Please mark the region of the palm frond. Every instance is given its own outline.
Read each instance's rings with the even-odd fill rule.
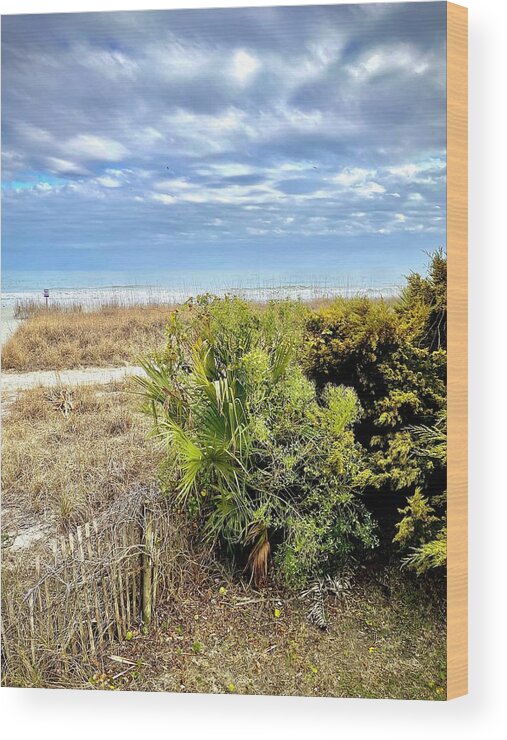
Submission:
[[[275,383],[283,377],[288,367],[292,357],[293,349],[290,343],[285,341],[281,340],[275,347],[271,357],[271,372],[273,380]]]
[[[203,469],[204,456],[202,451],[189,437],[181,427],[170,417],[166,416],[160,423],[161,430],[165,433],[173,445],[179,460],[182,472],[182,475],[179,487],[179,493],[181,498],[185,499],[195,485],[199,474]]]

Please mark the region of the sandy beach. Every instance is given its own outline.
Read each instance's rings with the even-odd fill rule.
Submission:
[[[14,306],[3,306],[1,310],[0,320],[1,334],[1,346],[3,346],[6,340],[13,334],[20,322],[20,320],[14,317]]]
[[[80,369],[74,369],[62,371],[38,371],[18,373],[4,372],[2,376],[2,391],[8,393],[33,388],[38,386],[51,387],[62,385],[101,384],[125,379],[127,377],[144,373],[142,368],[137,366],[125,366],[127,367],[111,368],[91,367]]]

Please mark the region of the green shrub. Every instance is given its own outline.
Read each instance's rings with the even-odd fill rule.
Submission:
[[[299,304],[273,304],[261,310],[237,299],[207,299],[191,307],[192,319],[175,319],[169,331],[167,352],[144,363],[148,378],[138,380],[155,423],[155,431],[169,446],[163,473],[164,486],[177,508],[188,512],[198,524],[200,535],[211,543],[240,551],[257,584],[264,580],[272,554],[279,573],[289,585],[301,586],[312,576],[332,571],[362,548],[371,548],[376,544],[372,521],[361,501],[362,455],[351,428],[361,414],[356,394],[351,388],[328,386],[318,400],[315,387],[293,359],[300,345],[306,310]]]
[[[425,496],[417,488],[414,495],[408,499],[407,506],[399,511],[403,516],[397,525],[397,531],[394,541],[406,549],[410,548],[410,554],[404,558],[403,564],[421,574],[431,569],[445,566],[447,549],[446,504],[446,492]],[[423,458],[432,459],[445,469],[447,458],[447,442],[446,411],[441,411],[433,427],[419,426],[411,429],[417,444],[415,454]]]
[[[377,491],[385,508],[390,506],[390,514],[384,517],[392,520],[391,537],[396,534],[396,543],[405,547],[414,546],[394,528],[401,503],[420,489],[433,510],[440,526],[444,525],[446,466],[445,457],[426,454],[422,448],[419,430],[432,428],[439,424],[446,407],[446,261],[442,252],[437,252],[432,259],[427,278],[416,274],[411,275],[399,301],[393,304],[362,298],[348,300],[340,299],[312,314],[307,321],[304,367],[309,377],[315,380],[320,390],[328,383],[347,385],[355,389],[364,412],[355,432],[365,451],[363,481],[370,492]],[[399,501],[387,494],[399,491]]]

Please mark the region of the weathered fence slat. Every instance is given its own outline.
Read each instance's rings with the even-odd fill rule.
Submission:
[[[101,614],[98,588],[98,584],[94,578],[92,586],[94,612],[97,638],[100,648],[103,644],[103,631],[102,614]],[[93,560],[93,553],[91,541],[91,529],[90,524],[88,521],[84,527],[86,546],[86,551],[89,563]]]
[[[74,603],[76,600],[76,596],[80,591],[79,573],[75,556],[75,546],[73,532],[69,532],[68,539],[70,556],[71,558],[71,565],[74,581],[74,593],[73,591]],[[80,638],[80,643],[81,651],[87,658],[86,642],[82,616],[76,607],[74,611]]]
[[[81,578],[83,585],[84,599],[86,610],[86,622],[90,649],[92,654],[96,654],[96,649],[93,631],[93,626],[91,616],[91,611],[88,593],[89,589],[87,580],[84,573],[85,567],[85,559],[82,530],[81,526],[78,526],[76,532],[78,544],[78,559]],[[90,585],[94,588],[93,581]]]
[[[125,571],[125,589],[126,615],[128,629],[130,629],[132,625],[131,614],[131,582],[130,567],[127,567]],[[121,535],[122,537],[122,543],[124,550],[124,556],[127,557],[129,548],[127,528],[123,528]]]
[[[142,619],[145,626],[150,624],[152,616],[152,599],[153,591],[152,587],[153,577],[153,562],[152,558],[153,544],[153,516],[149,507],[145,505],[143,512],[143,545],[142,568]]]
[[[118,507],[116,520],[105,516],[77,527],[66,535],[56,536],[48,545],[48,550],[36,546],[33,558],[27,557],[22,561],[24,574],[13,590],[4,590],[2,608],[2,628],[4,676],[9,673],[9,665],[31,662],[39,671],[46,661],[48,673],[53,676],[79,664],[86,665],[110,642],[124,639],[136,625],[150,626],[161,594],[170,583],[169,573],[175,558],[168,553],[171,525],[169,509],[161,502],[155,503],[140,496],[131,504]]]

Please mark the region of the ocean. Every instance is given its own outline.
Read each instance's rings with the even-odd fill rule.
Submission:
[[[264,272],[231,272],[207,269],[187,271],[179,270],[126,271],[30,270],[3,270],[1,304],[6,314],[10,314],[16,302],[29,299],[44,302],[43,292],[46,288],[49,292],[49,302],[63,305],[80,304],[87,308],[92,308],[110,301],[133,304],[180,302],[204,293],[240,295],[253,300],[265,300],[288,297],[303,300],[311,300],[341,295],[349,296],[358,294],[391,297],[399,293],[402,280],[386,279],[386,275],[365,278],[364,274],[330,275],[325,276],[298,270],[288,273]]]

